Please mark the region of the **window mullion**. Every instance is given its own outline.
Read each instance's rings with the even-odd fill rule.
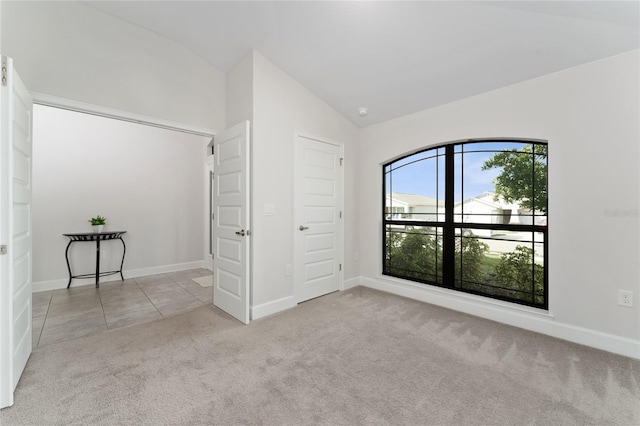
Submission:
[[[455,229],[453,224],[454,218],[454,196],[455,184],[454,180],[455,176],[454,169],[454,145],[450,144],[445,147],[445,222],[443,232],[443,284],[448,287],[455,287],[454,283],[455,267]]]

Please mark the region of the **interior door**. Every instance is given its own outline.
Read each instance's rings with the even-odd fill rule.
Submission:
[[[213,293],[214,305],[248,325],[250,318],[250,188],[249,148],[250,124],[246,121],[228,129],[214,138],[214,215],[213,219],[214,245],[214,286]]]
[[[297,135],[296,142],[295,212],[296,218],[295,240],[296,244],[295,276],[297,301],[300,302],[339,290],[342,282],[342,222],[343,185],[342,160],[342,146]]]
[[[32,115],[32,99],[26,88],[14,70],[11,58],[2,56],[2,78],[0,100],[0,243],[3,247],[2,253],[7,253],[0,256],[0,408],[13,405],[13,393],[31,353],[32,347],[32,278],[31,197]]]

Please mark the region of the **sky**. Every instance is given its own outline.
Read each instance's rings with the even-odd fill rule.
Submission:
[[[456,203],[476,196],[488,191],[494,193],[494,186],[492,180],[501,173],[501,168],[482,171],[482,165],[497,152],[514,149],[519,149],[527,145],[522,143],[506,142],[484,142],[464,145],[464,157],[461,153],[455,155],[454,181],[456,182],[454,193]],[[427,150],[399,160],[391,164],[393,168],[391,187],[391,192],[400,193],[416,194],[444,200],[444,148]],[[389,191],[389,177],[387,173],[387,191]],[[456,153],[462,149],[458,145]]]

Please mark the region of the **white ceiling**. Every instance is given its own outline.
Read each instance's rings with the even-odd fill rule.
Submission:
[[[521,1],[491,2],[424,1],[420,2],[376,1],[294,2],[145,1],[87,1],[88,5],[173,40],[222,71],[227,71],[254,48],[359,126],[366,126],[599,59],[640,48],[640,1]],[[369,116],[362,118],[358,116],[358,107],[369,107]]]

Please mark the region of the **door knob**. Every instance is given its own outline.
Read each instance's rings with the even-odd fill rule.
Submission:
[[[308,229],[310,228],[302,225],[300,225],[299,228],[300,231],[303,231]]]
[[[245,231],[244,229],[240,231],[237,231],[234,233],[243,237],[245,236]]]

